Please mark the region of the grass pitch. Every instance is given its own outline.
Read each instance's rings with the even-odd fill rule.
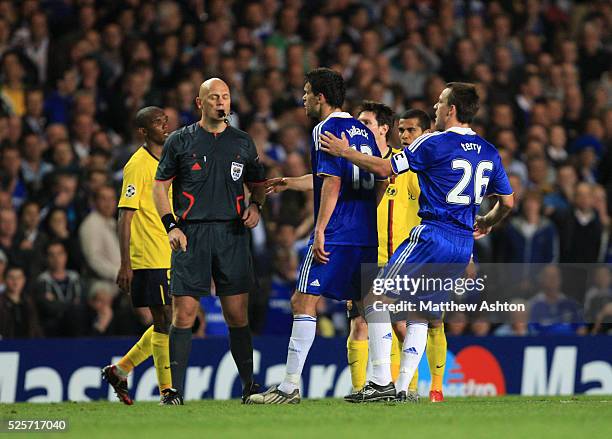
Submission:
[[[510,397],[488,398],[453,398],[439,404],[430,404],[424,397],[419,404],[349,404],[337,399],[307,400],[296,406],[245,406],[236,401],[204,401],[190,402],[182,407],[177,406],[161,407],[154,403],[142,402],[129,407],[116,403],[104,402],[41,404],[24,403],[0,405],[0,419],[67,419],[69,423],[68,431],[63,433],[28,433],[17,437],[138,438],[180,438],[187,437],[210,438],[364,438],[400,438],[405,437],[429,439],[446,438],[573,438],[612,438],[612,395],[596,397]]]

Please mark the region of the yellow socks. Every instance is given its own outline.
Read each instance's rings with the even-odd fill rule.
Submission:
[[[429,328],[428,331],[428,337],[426,350],[431,376],[431,390],[442,391],[442,384],[444,375],[447,350],[447,342],[444,331],[444,325],[440,325],[439,327]]]
[[[391,358],[390,356],[391,361],[390,365],[391,369],[391,375],[394,383],[398,378],[400,369],[401,353],[402,345],[399,341],[394,331],[392,331],[392,339]]]
[[[417,368],[410,383],[409,384],[408,390],[411,392],[418,392],[418,368]]]
[[[151,340],[153,332],[153,325],[151,325],[145,332],[140,339],[121,360],[119,360],[116,364],[121,371],[127,375],[137,366],[148,358],[152,353],[152,345]]]
[[[347,341],[347,357],[350,370],[352,383],[354,391],[360,390],[365,385],[367,364],[368,362],[368,340],[351,340],[350,337]]]
[[[173,387],[172,386],[169,351],[169,338],[168,334],[153,332],[151,338],[152,353],[157,376],[160,393],[165,389]]]

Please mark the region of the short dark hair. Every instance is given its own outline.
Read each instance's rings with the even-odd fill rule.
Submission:
[[[451,90],[448,96],[448,107],[455,105],[457,116],[457,120],[462,123],[470,123],[473,119],[478,111],[479,107],[479,97],[476,88],[474,84],[458,82],[450,82],[445,86]]]
[[[138,111],[135,117],[134,121],[137,128],[141,128],[148,129],[152,121],[154,116],[159,112],[164,112],[161,108],[154,106],[149,106],[143,108]]]
[[[375,118],[379,126],[386,125],[388,126],[388,130],[386,134],[386,139],[389,140],[394,124],[394,113],[392,109],[388,106],[382,103],[371,101],[365,100],[361,105],[358,110],[358,115],[364,112],[372,112],[375,116]]]
[[[67,253],[67,249],[65,244],[62,241],[58,239],[52,239],[52,240],[48,242],[45,246],[45,254],[47,254],[48,255],[50,248],[54,246],[61,246],[64,252]]]
[[[337,72],[328,68],[316,68],[305,74],[305,83],[310,83],[313,95],[323,94],[328,104],[334,108],[343,106],[346,92],[346,88],[342,76]]]
[[[426,112],[419,109],[410,109],[405,111],[400,115],[399,119],[417,119],[419,127],[424,131],[431,128],[431,118]]]

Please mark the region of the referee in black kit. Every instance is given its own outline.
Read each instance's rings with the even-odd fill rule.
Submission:
[[[191,348],[192,328],[199,305],[199,296],[211,294],[211,276],[214,281],[229,331],[230,350],[237,366],[243,386],[243,402],[260,387],[253,382],[253,349],[247,314],[248,294],[254,284],[254,273],[247,229],[257,226],[265,196],[264,179],[264,169],[259,160],[254,142],[247,133],[231,127],[227,122],[231,101],[229,88],[223,80],[213,78],[202,83],[195,103],[202,112],[201,121],[174,131],[166,140],[155,178],[153,195],[156,207],[168,234],[172,251],[170,291],[173,296],[173,312],[169,343],[173,387],[177,390],[164,399],[164,403],[170,405],[183,403],[185,375]],[[243,183],[249,184],[252,192],[250,204],[246,206]],[[168,199],[169,186],[172,185],[174,211],[178,218],[172,215]]]

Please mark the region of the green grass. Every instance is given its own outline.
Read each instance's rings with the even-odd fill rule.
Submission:
[[[77,437],[86,439],[101,438],[243,438],[294,438],[305,437],[318,439],[337,438],[421,438],[426,439],[449,438],[493,438],[564,438],[581,439],[612,438],[612,396],[582,397],[529,397],[461,398],[449,399],[440,405],[422,401],[418,404],[366,404],[352,405],[336,399],[308,400],[297,406],[243,406],[237,401],[206,401],[190,402],[183,407],[160,407],[153,403],[137,403],[130,407],[108,402],[43,404],[24,403],[0,406],[0,419],[24,419],[63,418],[69,421],[69,433],[20,435],[16,437]]]

